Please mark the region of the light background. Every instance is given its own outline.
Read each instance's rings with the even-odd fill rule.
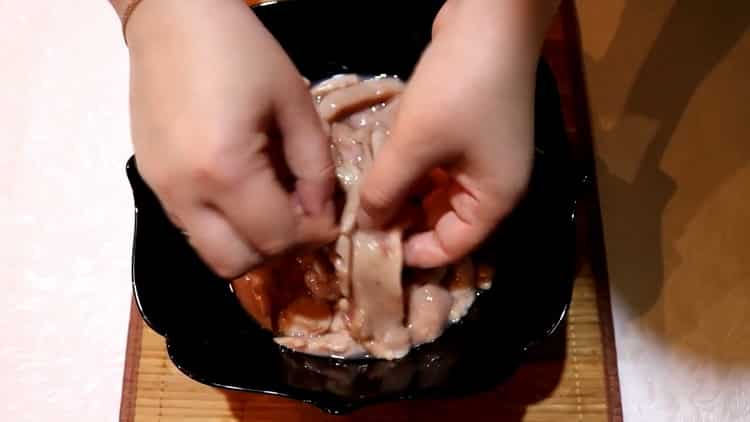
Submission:
[[[587,74],[591,93],[607,250],[611,274],[618,356],[626,421],[750,421],[750,199],[750,32],[750,3],[685,0],[579,0]],[[129,189],[124,176],[124,164],[130,153],[127,108],[127,56],[114,12],[104,0],[49,2],[0,0],[0,305],[0,419],[10,421],[115,421],[118,414],[129,303],[129,265],[133,215]]]
[[[119,406],[129,305],[129,265],[133,218],[131,197],[124,175],[124,165],[130,154],[127,103],[128,62],[116,18],[107,1],[34,1],[0,0],[0,205],[0,385],[0,420],[11,422],[39,421],[116,421]]]

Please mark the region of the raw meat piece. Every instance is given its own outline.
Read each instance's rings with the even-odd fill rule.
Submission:
[[[449,316],[454,300],[450,292],[445,288],[438,284],[431,283],[422,285],[412,284],[409,289],[408,316],[408,328],[410,333],[411,341],[414,345],[418,345],[434,341],[443,331],[448,322]]]
[[[287,336],[298,337],[312,335],[319,335],[328,331],[331,325],[333,318],[333,314],[330,305],[323,301],[318,300],[308,296],[301,296],[281,311],[278,320],[278,331]]]
[[[232,286],[236,295],[244,309],[263,327],[270,330],[273,329],[271,284],[273,280],[271,268],[263,267],[247,274],[233,281]]]
[[[408,332],[404,325],[404,305],[401,278],[402,261],[401,231],[394,230],[386,233],[380,232],[355,231],[352,237],[352,308],[350,314],[350,329],[353,337],[361,342],[365,342],[365,347],[375,356],[390,359],[404,356],[408,351],[410,346]]]
[[[343,74],[332,77],[321,83],[314,86],[311,90],[312,95],[318,103],[322,97],[329,94],[334,91],[354,85],[360,82],[359,76],[350,74]]]
[[[454,267],[453,276],[449,281],[448,286],[450,293],[453,297],[454,301],[450,311],[450,321],[455,323],[465,316],[471,306],[476,298],[475,279],[475,273],[473,264],[470,258],[467,257],[462,260]]]
[[[366,354],[366,350],[345,331],[339,331],[322,335],[315,337],[279,337],[275,338],[276,343],[288,348],[296,351],[319,356],[351,359],[361,357]]]
[[[387,100],[403,91],[404,85],[401,81],[391,78],[378,78],[364,81],[358,84],[334,91],[322,98],[317,108],[323,120],[330,122],[336,120],[340,116]]]

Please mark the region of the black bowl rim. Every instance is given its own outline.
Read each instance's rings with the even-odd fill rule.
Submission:
[[[357,400],[347,399],[339,399],[329,395],[322,396],[318,393],[295,387],[290,387],[270,389],[239,387],[220,383],[194,373],[182,365],[174,356],[175,347],[167,330],[153,323],[144,311],[137,284],[135,267],[136,263],[139,211],[136,203],[134,222],[131,267],[131,283],[135,304],[144,322],[153,330],[165,339],[168,356],[177,369],[190,378],[203,384],[231,391],[254,393],[286,398],[310,404],[328,413],[337,415],[346,414],[366,406],[390,402],[417,399],[438,398],[448,396],[456,397],[456,391],[447,392],[439,388],[429,388],[399,393],[385,394],[374,398]],[[551,336],[558,330],[568,315],[572,298],[572,287],[575,275],[571,272],[571,280],[565,280],[571,284],[570,294],[566,297],[559,316],[546,330],[542,331],[520,347],[518,356],[520,360],[531,349]],[[575,207],[582,186],[588,184],[589,176],[574,175],[574,184],[570,200],[573,207],[570,216],[569,223],[575,225],[577,218]],[[296,2],[300,0],[264,0],[250,7],[254,9],[271,6],[280,3]],[[134,154],[127,161],[126,168],[128,172],[138,172]]]

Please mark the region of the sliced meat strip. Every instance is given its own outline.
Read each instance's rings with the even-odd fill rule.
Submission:
[[[342,121],[354,128],[362,127],[381,128],[391,128],[394,116],[399,100],[399,96],[395,96],[386,102],[375,104],[361,111],[355,112]]]
[[[342,298],[337,303],[335,307],[334,316],[330,328],[331,332],[347,331],[349,323],[348,313],[350,308],[350,305],[348,299]]]
[[[329,333],[315,337],[275,337],[276,343],[292,350],[318,356],[341,358],[347,359],[363,357],[367,354],[367,351],[345,331]]]
[[[357,211],[359,207],[359,185],[364,167],[368,165],[372,160],[369,148],[369,134],[361,130],[357,131],[343,124],[333,123],[332,128],[332,144],[337,178],[342,188],[346,193],[346,200],[340,220],[340,227],[343,234],[350,234],[354,227]]]
[[[347,193],[347,199],[343,209],[340,221],[340,231],[345,236],[351,235],[354,230],[360,202],[359,187],[358,185],[352,187]]]
[[[278,331],[286,336],[300,337],[304,336],[319,335],[328,331],[331,325],[333,318],[332,310],[329,304],[323,301],[307,296],[301,296],[281,311],[278,320]]]
[[[374,232],[358,230],[352,236],[352,307],[350,313],[350,330],[354,338],[365,343],[365,347],[376,357],[390,359],[401,357],[407,354],[410,346],[409,335],[404,325],[404,306],[401,276],[403,257],[400,231],[394,230],[387,232]]]
[[[350,283],[351,285],[351,257],[352,255],[351,240],[347,235],[342,235],[336,240],[334,252],[335,254],[333,261],[337,279],[337,283],[342,296],[346,298],[350,297],[351,291]]]
[[[376,156],[379,152],[386,141],[388,137],[388,131],[384,128],[377,128],[373,130],[371,140],[372,138],[372,145],[373,155]]]
[[[311,89],[311,95],[318,101],[327,95],[335,91],[354,85],[358,84],[361,80],[359,76],[352,74],[341,74],[330,78],[319,84],[318,84]]]
[[[364,110],[352,114],[343,121],[344,123],[353,128],[364,127],[373,127],[378,123],[377,119],[376,110],[384,108],[384,104],[378,104]]]
[[[422,285],[412,284],[409,288],[408,315],[408,327],[412,344],[418,345],[434,341],[443,331],[448,322],[454,299],[450,292],[441,285],[431,283]]]
[[[388,78],[383,79],[372,79],[332,92],[323,98],[317,106],[318,111],[323,120],[331,122],[342,116],[372,105],[381,103],[401,93],[404,88],[404,83],[396,79]]]
[[[358,128],[352,128],[347,125],[340,123],[333,123],[331,126],[331,143],[334,163],[336,167],[336,173],[339,183],[344,191],[349,192],[353,187],[358,186],[362,175],[365,169],[370,167],[373,159],[372,151],[370,146],[371,142],[372,129],[368,127]]]

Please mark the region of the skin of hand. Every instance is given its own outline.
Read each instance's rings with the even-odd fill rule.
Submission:
[[[334,173],[326,138],[305,82],[281,48],[242,0],[160,0],[143,2],[131,17],[126,33],[131,57],[131,110],[132,134],[138,169],[174,223],[186,232],[189,242],[202,258],[219,276],[229,279],[240,275],[264,261],[296,247],[328,242],[336,237],[333,201]]]
[[[501,219],[511,211],[526,189],[531,171],[533,155],[533,113],[537,61],[546,30],[558,6],[558,1],[530,0],[448,0],[433,25],[433,40],[423,55],[405,91],[390,139],[383,147],[363,183],[359,224],[364,227],[381,227],[389,223],[416,186],[437,169],[444,175],[439,188],[430,193],[423,202],[429,225],[426,230],[412,235],[406,240],[404,249],[406,264],[417,267],[433,267],[447,264],[469,253],[485,239]]]

